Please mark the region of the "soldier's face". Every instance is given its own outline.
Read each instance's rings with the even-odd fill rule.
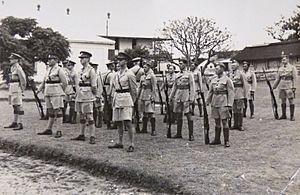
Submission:
[[[151,69],[150,68],[149,66],[145,64],[143,67],[144,71],[147,72]]]
[[[57,62],[57,60],[55,59],[48,59],[48,62],[49,66],[54,66]]]
[[[285,64],[289,63],[288,62],[288,61],[287,57],[283,57],[282,59],[282,63]]]
[[[237,69],[238,65],[237,63],[233,63],[231,66],[232,70],[235,71]]]
[[[195,64],[191,64],[190,69],[192,71],[194,71],[196,67]]]
[[[14,64],[18,62],[18,59],[12,58],[9,59],[11,64]]]
[[[125,67],[127,64],[126,60],[124,59],[120,59],[119,62],[120,67]]]
[[[249,68],[248,64],[243,64],[243,68],[246,72]]]
[[[221,66],[219,65],[215,67],[216,69],[216,74],[218,75],[223,74],[224,70],[225,69]]]
[[[182,71],[183,70],[186,68],[186,64],[182,62],[179,63],[179,67]]]
[[[83,65],[87,64],[88,62],[89,64],[89,58],[80,58],[80,63]]]
[[[170,66],[168,70],[169,70],[170,73],[173,73],[175,70],[176,69],[172,66]]]
[[[72,65],[68,64],[67,67],[68,70],[72,70],[74,67],[74,65]]]

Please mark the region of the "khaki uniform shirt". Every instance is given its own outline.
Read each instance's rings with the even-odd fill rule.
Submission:
[[[78,102],[88,102],[95,101],[95,97],[97,92],[97,76],[95,71],[93,67],[89,65],[88,64],[85,68],[84,66],[80,73],[79,82],[79,86],[77,86],[77,93],[75,101]]]
[[[156,96],[156,92],[157,80],[155,75],[152,69],[151,69],[144,75],[142,75],[140,82],[140,88],[139,88],[141,91],[141,95],[140,99],[143,100],[152,100],[154,101]]]
[[[176,75],[175,81],[170,95],[170,99],[174,99],[175,102],[184,102],[193,101],[195,97],[195,84],[193,76],[193,74],[185,70],[186,71],[181,72]]]
[[[113,108],[117,108],[132,107],[137,97],[137,87],[136,78],[132,71],[125,69],[124,72],[118,71],[115,76],[112,82],[112,87],[114,91],[115,91],[112,106],[113,104]],[[121,90],[127,90],[130,92],[123,93],[117,92]]]
[[[202,76],[200,71],[196,69],[192,72],[193,74],[193,75],[195,83],[195,90],[196,94],[195,95],[195,99],[201,98],[200,92],[201,93],[203,88],[202,87]]]
[[[17,63],[13,64],[10,69],[9,80],[9,94],[22,93],[22,91],[24,91],[26,87],[26,76],[21,66]]]
[[[44,95],[47,96],[51,97],[52,96],[64,96],[65,94],[64,89],[65,91],[68,82],[65,73],[65,71],[57,64],[52,67],[49,66],[47,69],[47,72],[43,82],[42,83],[40,89],[44,89]]]
[[[297,72],[296,67],[290,64],[285,65],[287,66],[281,66],[278,71],[276,80],[275,81],[273,89],[277,88],[278,85],[279,87],[279,89],[289,89],[296,88]]]
[[[209,105],[210,103],[212,107],[223,107],[228,106],[232,107],[234,99],[234,88],[232,80],[225,75],[225,73],[219,78],[218,76],[213,78],[211,81],[209,89],[208,96],[206,101]]]
[[[133,73],[136,77],[136,81],[139,82],[140,82],[141,76],[145,74],[144,69],[138,65],[133,66],[132,68],[128,69],[133,72]]]
[[[243,72],[239,70],[232,71],[234,72],[229,73],[229,77],[232,81],[234,86],[234,91],[235,95],[234,98],[235,100],[239,99],[243,99],[247,97],[246,80],[246,78]]]
[[[246,80],[247,82],[246,83],[247,91],[255,91],[256,89],[257,83],[256,76],[254,71],[248,69],[248,71],[244,72],[246,71],[242,72],[245,74]]]
[[[68,95],[74,94],[76,93],[75,89],[76,91],[76,87],[79,83],[79,80],[77,72],[76,72],[73,67],[73,69],[72,70],[66,69],[65,68],[66,77],[67,75],[68,84],[66,88],[65,93]]]
[[[114,71],[110,71],[105,73],[102,75],[102,78],[103,84],[107,94],[107,98],[109,98],[110,99],[112,94],[111,90],[110,92],[111,88],[112,82],[115,75],[115,72]]]

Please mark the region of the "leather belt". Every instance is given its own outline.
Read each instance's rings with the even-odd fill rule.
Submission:
[[[55,84],[60,83],[60,81],[46,81],[47,84]]]
[[[130,92],[130,89],[117,89],[116,92],[119,93],[126,93]]]
[[[243,87],[243,84],[237,83],[238,84],[234,84],[234,87]]]
[[[177,88],[180,89],[189,89],[190,88],[189,85],[177,85]]]
[[[227,94],[227,90],[223,91],[214,91],[214,94],[217,95],[223,94]]]

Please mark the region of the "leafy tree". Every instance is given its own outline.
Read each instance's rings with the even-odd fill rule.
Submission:
[[[282,16],[280,20],[274,23],[274,25],[266,28],[266,32],[273,38],[280,41],[291,40],[298,40],[300,37],[300,6],[296,6],[298,7],[298,10],[294,12],[295,15],[289,18],[286,18]]]
[[[4,72],[4,78],[7,72],[8,58],[11,52],[18,53],[24,57],[24,65],[27,73],[34,73],[32,72],[34,62],[39,61],[46,63],[48,54],[54,54],[58,56],[60,60],[65,60],[69,56],[70,48],[69,43],[66,38],[59,33],[54,31],[50,28],[44,28],[37,26],[37,23],[35,19],[27,18],[23,19],[10,16],[1,20],[0,31],[0,60],[1,68]]]
[[[231,36],[229,32],[226,29],[222,30],[218,27],[214,21],[208,19],[196,17],[188,17],[182,20],[174,20],[164,24],[164,26],[161,30],[161,35],[170,41],[162,41],[157,44],[157,49],[161,51],[159,53],[163,55],[171,62],[176,64],[172,58],[172,54],[169,52],[171,47],[175,47],[188,61],[188,66],[194,59],[197,63],[201,57],[201,56],[206,55],[209,59],[214,56],[216,52],[228,50]],[[207,65],[206,65],[203,70],[204,71]]]

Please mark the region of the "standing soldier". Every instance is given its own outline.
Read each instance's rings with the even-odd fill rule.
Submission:
[[[221,123],[222,121],[224,140],[224,147],[230,147],[229,140],[229,133],[228,120],[231,116],[229,111],[233,105],[234,97],[234,89],[233,82],[228,78],[224,72],[226,66],[222,63],[218,63],[215,65],[217,77],[214,77],[211,81],[208,94],[207,100],[207,104],[211,104],[211,117],[215,119],[215,139],[209,145],[217,145],[221,144],[220,138],[221,132]]]
[[[89,63],[92,56],[92,54],[88,52],[84,51],[81,51],[80,54],[79,58],[82,65],[83,66],[81,72],[80,71],[79,85],[76,90],[77,92],[75,102],[75,108],[78,113],[79,113],[80,117],[80,131],[81,131],[80,135],[70,140],[85,141],[85,132],[86,122],[89,126],[90,134],[90,139],[89,143],[91,144],[95,144],[95,123],[93,117],[93,102],[94,102],[96,98],[95,98],[97,91],[97,77],[96,73],[94,69]]]
[[[193,75],[193,74],[187,71],[186,68],[187,64],[187,60],[185,59],[180,59],[179,64],[180,69],[180,73],[177,74],[176,77],[170,96],[170,100],[174,100],[174,111],[177,117],[177,134],[172,138],[182,138],[183,113],[185,115],[186,115],[188,122],[189,137],[189,141],[194,141],[193,130],[193,125],[192,112],[191,114],[192,109],[191,107],[194,100],[195,86]]]
[[[231,71],[229,78],[230,77],[233,83],[234,87],[234,100],[232,109],[234,122],[232,129],[237,129],[241,131],[243,131],[245,130],[243,126],[243,116],[242,111],[244,107],[244,100],[247,96],[246,83],[246,78],[243,72],[239,70],[238,69],[239,65],[238,62],[233,62],[231,65],[232,69],[232,73]]]
[[[202,79],[201,72],[197,67],[195,63],[192,63],[190,67],[190,69],[193,74],[194,79],[195,83],[195,99],[197,102],[200,117],[204,116],[202,114],[201,94],[202,90]],[[194,114],[194,109],[195,105],[193,102],[193,108],[192,110]]]
[[[75,108],[76,86],[78,86],[79,82],[78,74],[77,73],[74,69],[74,66],[76,63],[70,60],[67,60],[64,62],[66,66],[66,75],[68,79],[68,83],[67,87],[65,91],[66,95],[66,101],[68,105],[69,103],[69,117],[68,122],[72,123],[70,124],[74,124],[76,123],[77,113],[75,112]]]
[[[287,55],[283,55],[282,58],[282,65],[279,69],[277,75],[277,77],[273,86],[273,89],[276,89],[278,85],[279,87],[279,97],[281,100],[282,115],[278,120],[287,119],[286,112],[286,100],[288,99],[290,107],[290,120],[293,121],[295,120],[294,115],[295,107],[294,103],[295,93],[296,87],[297,73],[296,67],[290,64],[289,60]]]
[[[115,92],[112,104],[113,108],[113,121],[117,123],[118,129],[119,139],[117,144],[110,146],[107,148],[123,148],[123,131],[124,133],[123,125],[128,130],[130,142],[130,145],[126,152],[134,152],[134,130],[132,129],[132,125],[131,120],[132,122],[133,107],[137,97],[137,85],[135,76],[132,72],[127,69],[127,64],[130,57],[126,53],[120,52],[117,57],[120,65],[120,70],[116,74],[112,83],[112,88],[114,88]]]
[[[10,70],[9,81],[9,95],[8,100],[9,104],[13,106],[14,120],[11,124],[3,128],[13,128],[13,130],[21,130],[23,129],[23,125],[22,121],[24,113],[24,111],[22,105],[22,99],[23,91],[25,90],[26,86],[26,77],[24,72],[22,68],[19,63],[22,58],[19,54],[13,53],[12,53],[9,58],[11,66]]]
[[[250,113],[250,118],[253,118],[254,112],[254,96],[257,83],[256,79],[255,72],[249,69],[250,64],[248,62],[244,61],[243,63],[243,67],[244,73],[246,77],[246,81],[247,96],[244,100],[244,102],[243,117],[246,117],[247,107],[247,101],[249,101]]]
[[[110,90],[113,78],[114,78],[115,73],[114,71],[115,67],[115,63],[113,61],[109,61],[111,62],[106,63],[108,70],[108,72],[104,73],[102,77],[103,88],[104,106],[103,110],[104,112],[104,121],[106,124],[108,129],[111,129],[112,113],[112,93]]]
[[[38,93],[42,91],[44,91],[44,98],[46,103],[46,107],[48,111],[49,115],[48,124],[46,130],[42,132],[38,133],[38,135],[52,135],[52,129],[55,122],[55,120],[58,127],[56,133],[55,138],[59,138],[62,137],[61,127],[62,121],[62,117],[63,99],[65,94],[64,92],[67,86],[67,78],[65,74],[65,71],[58,65],[58,61],[59,61],[58,57],[54,55],[49,55],[48,58],[48,63],[49,69],[48,67],[47,72],[44,80],[40,86],[37,92]]]
[[[141,78],[139,89],[139,94],[137,99],[139,99],[140,97],[141,103],[141,112],[143,112],[143,120],[142,118],[143,123],[143,127],[141,133],[147,133],[147,127],[148,119],[150,119],[151,126],[152,132],[151,130],[151,135],[154,136],[156,135],[155,126],[155,114],[154,116],[155,108],[155,104],[156,90],[157,80],[155,75],[152,69],[151,69],[153,64],[149,61],[146,61],[143,67],[145,74]]]

